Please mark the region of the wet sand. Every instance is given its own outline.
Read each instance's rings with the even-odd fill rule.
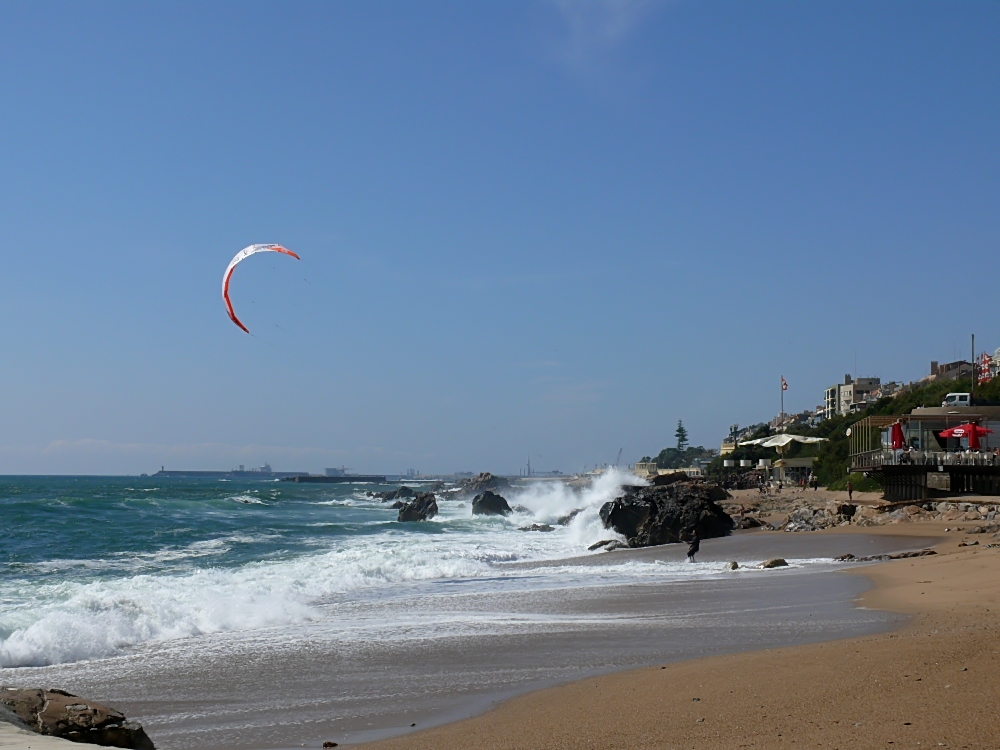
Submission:
[[[197,650],[187,641],[172,642],[133,656],[37,669],[6,670],[2,677],[6,683],[56,685],[114,706],[142,722],[159,748],[233,748],[319,747],[324,740],[350,744],[404,733],[407,742],[476,747],[480,740],[451,734],[469,725],[455,721],[485,712],[512,696],[522,696],[477,720],[494,722],[499,715],[509,716],[509,732],[521,733],[523,705],[558,712],[571,706],[564,698],[551,699],[538,689],[573,682],[560,690],[578,690],[582,678],[713,655],[820,642],[847,636],[884,632],[900,625],[900,615],[855,607],[851,603],[871,585],[865,578],[836,572],[842,566],[722,574],[724,561],[756,562],[769,557],[814,558],[843,554],[868,555],[928,545],[933,537],[903,539],[879,534],[826,535],[749,532],[703,542],[698,564],[720,572],[716,579],[604,585],[552,590],[462,594],[460,585],[448,593],[451,608],[486,613],[504,622],[505,631],[452,637],[421,638],[419,633],[345,650],[333,642],[316,638],[307,626],[270,641],[265,632],[255,641],[221,635],[200,637]],[[649,549],[618,551],[559,563],[613,567],[637,561],[677,561],[684,558],[683,544]],[[430,612],[441,611],[439,600],[426,603]]]
[[[764,748],[802,746],[844,748],[941,747],[994,748],[1000,746],[996,718],[1000,711],[1000,550],[984,547],[993,537],[945,532],[945,523],[934,522],[866,529],[866,538],[939,535],[938,555],[856,568],[842,578],[871,580],[876,586],[859,597],[862,606],[912,615],[903,629],[827,642],[717,656],[593,678],[515,698],[484,715],[402,738],[366,745],[366,750],[461,748],[548,749],[590,747],[625,748]],[[820,546],[853,533],[851,528],[793,535]],[[980,541],[979,546],[959,547],[961,540]]]

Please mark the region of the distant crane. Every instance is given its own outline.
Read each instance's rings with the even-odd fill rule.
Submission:
[[[613,467],[617,468],[619,465],[623,449],[624,448],[620,448],[616,460]]]

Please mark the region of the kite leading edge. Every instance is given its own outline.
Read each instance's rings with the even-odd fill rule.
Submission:
[[[296,259],[300,259],[297,254],[279,245],[273,244],[254,244],[243,249],[234,257],[228,266],[223,277],[222,294],[230,319],[245,332],[249,333],[248,328],[237,318],[229,297],[229,287],[230,279],[236,266],[246,258],[260,252],[276,252],[288,255]]]

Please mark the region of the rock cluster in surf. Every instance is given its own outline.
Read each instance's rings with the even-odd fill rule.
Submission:
[[[423,521],[432,518],[438,514],[438,507],[434,493],[424,492],[426,493],[418,493],[411,502],[405,504],[400,508],[397,520],[403,522]]]
[[[478,494],[487,491],[496,491],[511,488],[510,482],[505,478],[496,476],[488,472],[483,472],[474,477],[461,480],[458,485],[458,489],[465,494]]]
[[[117,710],[58,689],[21,689],[7,688],[0,691],[0,708],[6,708],[24,728],[43,734],[78,742],[139,750],[154,750],[154,745],[139,722],[128,719]]]
[[[641,487],[631,486],[624,487],[625,495],[601,506],[600,515],[605,527],[612,529],[626,538],[629,547],[644,547],[685,541],[695,530],[702,539],[725,536],[735,527],[732,518],[718,505],[718,501],[728,497],[728,493],[718,486],[686,481],[680,481],[664,486]]]

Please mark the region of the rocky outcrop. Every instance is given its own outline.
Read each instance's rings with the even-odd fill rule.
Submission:
[[[567,514],[563,515],[555,520],[556,524],[564,526],[569,524],[574,518],[584,510],[583,508],[579,508],[573,510]]]
[[[763,569],[771,569],[781,567],[787,567],[788,565],[787,561],[782,558],[773,558],[761,563],[759,567]]]
[[[418,493],[412,501],[403,505],[400,509],[397,520],[401,522],[422,521],[435,517],[439,511],[434,493]]]
[[[600,510],[600,516],[606,528],[610,528],[627,538],[629,547],[643,547],[683,541],[695,530],[702,539],[728,535],[733,528],[733,520],[712,498],[729,496],[721,488],[689,482],[676,482],[668,486],[652,487],[626,487],[624,496],[603,505]]]
[[[798,508],[792,511],[785,522],[779,528],[787,532],[806,531],[813,531],[836,526],[849,524],[856,513],[857,507],[853,505],[838,505],[814,507],[806,506]]]
[[[382,502],[386,502],[398,500],[405,498],[414,498],[417,493],[411,488],[404,485],[393,491],[379,492],[371,492],[365,493],[370,497],[378,499]]]
[[[691,480],[685,472],[674,472],[676,473],[657,475],[650,480],[650,484],[654,486],[668,486],[680,482],[686,482]]]
[[[123,748],[134,748],[138,750],[154,750],[154,745],[139,723],[128,719],[118,711],[91,700],[83,699],[64,691],[55,689],[7,689],[0,690],[0,705],[7,707],[27,728],[39,733],[78,742]]]
[[[493,475],[489,472],[483,472],[474,477],[461,480],[458,485],[461,490],[469,494],[478,494],[487,491],[496,491],[510,488],[510,484],[507,479]]]
[[[555,527],[548,524],[538,524],[536,523],[529,526],[518,527],[520,528],[517,530],[524,531],[549,532],[555,531]]]
[[[488,490],[475,496],[472,502],[472,511],[473,515],[508,515],[513,512],[505,498],[498,494]]]

